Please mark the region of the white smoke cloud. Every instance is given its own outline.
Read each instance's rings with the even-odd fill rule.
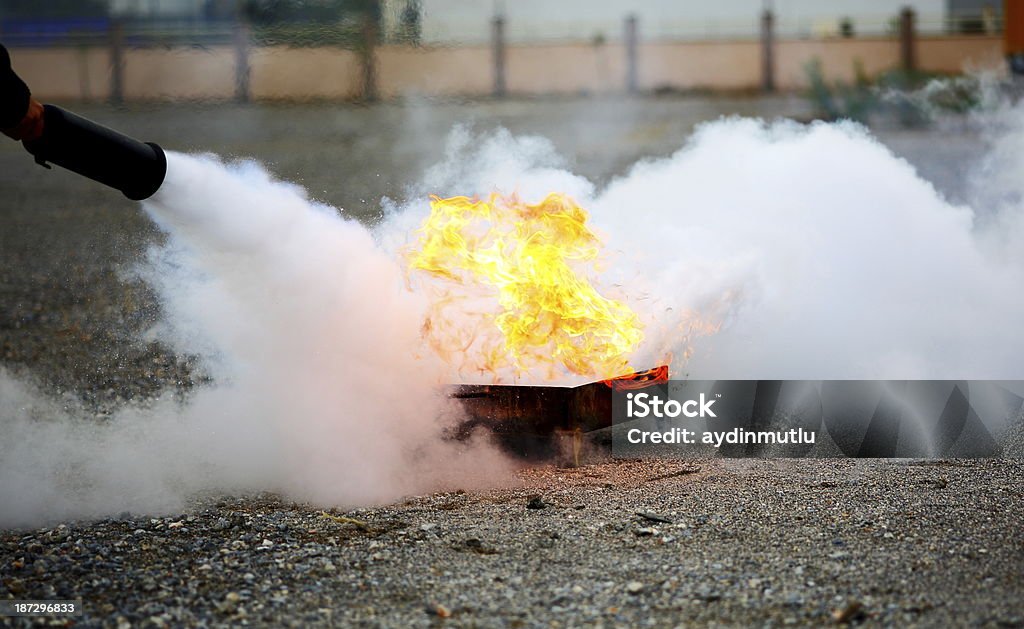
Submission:
[[[644,260],[630,269],[652,286],[653,307],[707,311],[724,322],[720,332],[695,339],[691,360],[675,369],[699,378],[1020,378],[1024,340],[1013,331],[1024,313],[1024,301],[1020,293],[1023,265],[1013,264],[974,227],[979,210],[949,203],[909,165],[854,124],[766,124],[750,120],[729,120],[701,127],[683,150],[665,160],[639,165],[594,200],[595,221],[606,229],[618,249],[644,251]],[[653,325],[652,341],[662,334],[657,324],[671,319],[655,310],[646,312]],[[997,209],[1009,221],[1021,215],[1020,203]],[[1011,140],[1020,152],[1022,135]]]
[[[973,207],[954,205],[862,128],[852,124],[801,125],[730,119],[704,125],[673,157],[641,163],[602,190],[564,168],[548,141],[500,132],[480,137],[459,129],[452,135],[446,160],[429,171],[405,203],[391,203],[388,219],[372,232],[307,199],[302,189],[272,180],[256,163],[225,166],[214,158],[169,155],[168,181],[145,209],[169,235],[167,244],[153,250],[140,271],[161,297],[165,319],[154,335],[180,351],[199,355],[216,384],[196,389],[183,403],[170,394],[97,423],[69,400],[56,400],[0,371],[0,526],[31,524],[54,519],[179,509],[198,491],[279,491],[292,498],[342,506],[379,502],[472,479],[484,483],[508,478],[509,465],[489,448],[448,443],[439,434],[456,413],[437,386],[453,379],[449,369],[424,349],[419,333],[425,306],[421,294],[406,291],[398,250],[428,210],[425,195],[515,193],[532,202],[553,191],[567,192],[589,209],[608,246],[607,272],[597,279],[606,295],[627,300],[647,322],[647,339],[632,364],[651,367],[671,350],[676,378],[1021,378],[1024,338],[1015,332],[1024,316],[1022,286],[1024,217],[1019,176],[1024,146],[1024,109],[1002,110],[991,156],[978,170]],[[698,320],[722,325],[715,334],[685,333]]]
[[[754,379],[948,378],[1011,379],[1023,377],[1024,338],[1014,332],[1024,313],[1024,261],[1018,245],[1024,232],[1020,169],[1024,146],[1024,109],[1020,106],[987,114],[989,128],[999,131],[989,156],[979,168],[975,207],[950,203],[908,163],[874,139],[866,128],[850,123],[802,125],[786,121],[771,123],[748,119],[726,119],[700,126],[684,147],[668,158],[641,163],[600,191],[563,169],[551,145],[540,138],[514,138],[503,132],[472,139],[460,130],[453,135],[448,161],[432,170],[432,192],[465,195],[514,192],[533,203],[552,191],[567,191],[591,211],[593,224],[606,238],[608,271],[594,279],[608,296],[626,300],[647,323],[645,343],[632,359],[637,368],[653,367],[671,355],[674,377]],[[401,238],[429,211],[425,201],[417,200],[393,212],[383,231]],[[581,381],[565,374],[562,383]]]
[[[153,250],[141,273],[158,291],[166,317],[156,336],[181,352],[200,352],[217,385],[196,390],[183,404],[168,395],[143,407],[128,407],[101,424],[47,402],[41,394],[1,373],[3,439],[0,444],[0,526],[27,524],[54,518],[99,516],[124,510],[151,512],[181,509],[196,491],[279,491],[292,498],[342,506],[363,505],[448,486],[483,485],[508,476],[511,466],[503,457],[482,444],[444,441],[442,431],[458,414],[442,390],[443,373],[437,360],[421,350],[422,302],[404,288],[402,270],[376,244],[366,228],[308,200],[301,188],[274,181],[254,162],[227,167],[212,157],[190,157],[171,153],[166,183],[144,208],[170,236],[168,245]]]

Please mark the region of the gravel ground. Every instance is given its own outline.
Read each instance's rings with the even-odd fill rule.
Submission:
[[[540,468],[523,472],[517,488],[480,493],[453,492],[412,498],[401,504],[330,514],[270,497],[214,500],[187,513],[157,519],[129,516],[92,523],[70,523],[53,528],[0,534],[0,581],[17,598],[82,597],[86,614],[79,625],[208,625],[521,626],[823,625],[840,622],[904,626],[1024,626],[1024,508],[1020,461],[909,462],[862,460],[700,461],[611,462],[574,469]]]
[[[1024,465],[1014,460],[928,462],[817,460],[783,461],[603,462],[576,469],[539,468],[523,471],[515,488],[479,493],[454,492],[413,498],[401,504],[330,514],[268,496],[236,498],[204,497],[188,512],[156,519],[129,514],[98,522],[69,522],[48,530],[0,531],[0,598],[81,597],[87,610],[80,626],[225,624],[286,625],[634,626],[862,623],[888,625],[1024,626]],[[380,195],[396,195],[443,152],[443,137],[453,122],[467,120],[550,136],[575,170],[600,182],[621,172],[640,155],[666,155],[680,145],[695,123],[726,113],[806,116],[807,105],[790,100],[652,99],[637,101],[450,104],[363,108],[316,105],[289,107],[175,105],[118,110],[81,106],[75,108],[118,129],[177,148],[254,156],[352,215],[371,221]],[[41,170],[11,142],[0,145],[0,369],[38,380],[47,391],[74,395],[99,414],[171,386],[184,394],[204,381],[193,360],[145,340],[144,332],[160,315],[148,287],[131,278],[131,269],[149,245],[161,237],[133,203],[68,173]],[[885,140],[955,198],[965,169],[950,167],[976,154],[976,139],[893,131]]]

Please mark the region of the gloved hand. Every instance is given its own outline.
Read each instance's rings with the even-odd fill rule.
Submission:
[[[43,131],[44,121],[44,110],[42,104],[33,98],[30,98],[26,114],[16,126],[0,130],[4,134],[13,139],[19,141],[29,141],[34,140],[40,137]]]

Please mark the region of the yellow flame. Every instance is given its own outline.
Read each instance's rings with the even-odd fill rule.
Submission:
[[[482,369],[494,371],[508,364],[519,374],[536,367],[547,368],[560,364],[575,374],[607,378],[630,372],[628,358],[643,339],[641,320],[625,303],[602,296],[584,274],[598,256],[601,242],[587,224],[589,214],[565,194],[551,194],[538,204],[526,204],[513,197],[493,195],[487,200],[431,197],[431,212],[419,232],[419,240],[408,253],[409,266],[459,286],[478,285],[497,298],[497,309],[485,314],[501,335],[481,339],[478,332],[468,335],[460,322],[447,321],[440,311],[455,300],[451,292],[438,296],[424,329],[434,347],[444,355],[466,350],[472,344],[479,343]]]

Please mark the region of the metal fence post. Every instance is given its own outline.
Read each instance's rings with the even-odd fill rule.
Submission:
[[[114,104],[121,104],[124,99],[124,36],[123,23],[118,19],[113,19],[110,25],[109,36],[110,58],[111,71],[109,101]]]
[[[624,27],[624,32],[626,59],[626,88],[629,93],[635,93],[638,89],[638,70],[637,66],[638,56],[637,50],[638,42],[637,16],[633,14],[626,16]]]
[[[378,34],[378,28],[377,21],[373,13],[368,11],[364,16],[361,52],[362,80],[362,100],[366,102],[373,102],[378,100],[378,93],[376,59],[376,50]]]
[[[506,57],[505,34],[505,18],[499,15],[492,20],[492,50],[493,72],[493,82],[492,95],[499,98],[505,96],[507,91],[506,82]]]
[[[774,16],[771,10],[765,9],[761,16],[761,83],[762,91],[770,93],[775,91],[775,82],[774,43]]]
[[[915,11],[909,7],[904,7],[900,14],[899,26],[901,67],[906,72],[912,72],[916,70],[917,66],[916,62],[915,45],[916,34],[915,23]]]
[[[249,25],[241,20],[237,20],[234,26],[235,64],[235,100],[244,104],[250,100],[250,39],[251,33]]]
[[[1024,0],[1005,0],[1003,7],[1003,36],[1004,52],[1012,75],[1018,81],[1024,74]]]

